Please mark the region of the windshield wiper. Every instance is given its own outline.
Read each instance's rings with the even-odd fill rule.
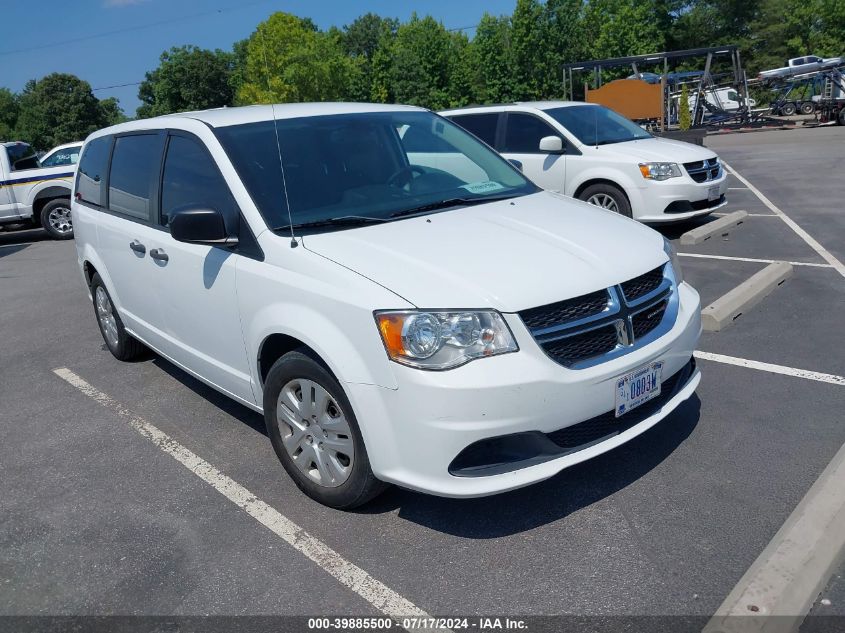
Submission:
[[[392,218],[398,218],[460,205],[474,205],[503,200],[518,197],[519,193],[510,195],[494,196],[471,198],[459,197],[442,200],[395,212],[388,217]]]
[[[357,226],[375,223],[383,223],[389,221],[387,218],[381,218],[361,216],[342,216],[335,218],[329,218],[321,220],[283,225],[272,229],[274,231],[287,231],[293,229],[305,229],[336,226]]]

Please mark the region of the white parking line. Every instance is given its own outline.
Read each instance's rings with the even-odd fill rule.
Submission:
[[[723,162],[723,166],[757,196],[764,205],[777,215],[800,237],[824,259],[845,278],[845,265],[826,249],[795,222],[790,218],[747,180],[735,170],[727,164]]]
[[[845,376],[841,376],[823,373],[746,359],[701,351],[695,351],[694,356],[699,359],[729,364],[763,371],[843,386],[845,386]]]
[[[53,369],[55,374],[92,399],[123,418],[142,436],[176,460],[295,549],[314,562],[339,582],[356,593],[377,609],[401,624],[403,616],[426,618],[430,617],[427,613],[355,565],[257,497],[247,489],[223,473],[144,419],[138,416],[67,368]]]
[[[776,260],[727,256],[712,255],[692,253],[676,253],[680,256],[696,258],[724,260],[771,264],[783,260]],[[825,268],[833,268],[830,264],[813,263],[805,262],[786,262],[794,266],[803,266]]]

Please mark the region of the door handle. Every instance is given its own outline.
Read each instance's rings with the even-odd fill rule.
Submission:
[[[129,245],[130,249],[137,253],[142,255],[146,253],[146,247],[137,240],[133,240]]]
[[[150,254],[151,258],[157,261],[166,262],[169,260],[168,255],[161,249],[151,249]]]

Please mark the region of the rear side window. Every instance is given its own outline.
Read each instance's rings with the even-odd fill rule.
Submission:
[[[76,185],[76,196],[78,200],[97,206],[103,206],[104,202],[103,186],[105,179],[112,137],[107,136],[94,139],[87,144],[81,158],[77,174]]]
[[[181,208],[195,208],[216,209],[222,213],[227,227],[231,232],[237,227],[238,209],[229,188],[211,157],[201,143],[193,139],[182,136],[175,135],[170,137],[163,172],[161,206],[161,225],[168,226],[170,213]]]
[[[12,171],[20,171],[39,167],[39,162],[36,154],[34,150],[30,145],[23,143],[17,143],[6,147]]]
[[[154,220],[153,202],[159,173],[163,136],[158,134],[141,134],[116,138],[112,158],[109,180],[109,207],[111,211],[134,218],[149,222]]]
[[[492,147],[495,147],[496,133],[497,124],[498,124],[499,113],[484,113],[482,114],[471,114],[449,117],[454,123],[459,125]]]
[[[549,124],[534,116],[527,114],[510,112],[507,116],[503,152],[520,153],[539,153],[539,143],[542,138],[548,136],[561,136]]]

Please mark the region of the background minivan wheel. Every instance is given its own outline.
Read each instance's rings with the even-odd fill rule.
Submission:
[[[70,201],[66,199],[58,199],[49,202],[44,206],[40,214],[40,224],[54,239],[71,239],[73,236],[73,229],[71,216]]]
[[[337,509],[352,509],[369,501],[387,488],[387,484],[376,479],[372,471],[354,412],[341,386],[327,369],[311,357],[304,348],[284,355],[272,366],[265,381],[263,401],[266,427],[275,451],[286,471],[303,492],[320,503]]]
[[[103,338],[109,350],[118,360],[125,361],[131,360],[137,357],[146,349],[144,345],[127,333],[114,305],[99,275],[95,273],[91,281],[91,289],[96,318]]]
[[[622,190],[613,185],[609,184],[599,183],[588,187],[581,192],[579,199],[594,205],[620,214],[630,218],[632,217],[632,213],[630,205],[627,198]]]

